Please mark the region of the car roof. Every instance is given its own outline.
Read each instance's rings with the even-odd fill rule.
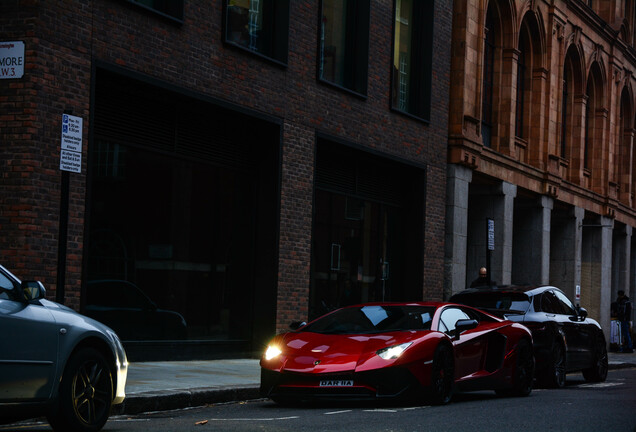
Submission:
[[[374,306],[428,306],[437,308],[449,304],[449,302],[431,301],[419,301],[405,302],[407,301],[399,302],[374,302],[362,303],[349,306],[341,307],[344,308],[350,307],[353,308],[357,307]]]
[[[529,296],[533,296],[550,289],[560,290],[556,287],[548,285],[499,285],[497,286],[485,286],[472,288],[468,288],[460,292],[454,294],[457,295],[478,293],[494,293],[498,292],[503,293],[516,293],[525,294]]]

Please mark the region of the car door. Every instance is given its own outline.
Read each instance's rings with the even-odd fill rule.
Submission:
[[[580,362],[580,341],[578,338],[576,322],[571,320],[572,315],[569,314],[567,309],[557,295],[557,291],[551,289],[546,291],[542,295],[541,304],[542,310],[546,317],[546,320],[554,326],[555,336],[552,340],[557,341],[560,339],[565,339],[566,357],[566,369],[570,370],[574,369],[576,364]]]
[[[455,326],[458,320],[471,319],[471,317],[458,307],[447,307],[442,312],[440,316],[440,330],[448,334],[453,340],[455,355],[455,379],[460,380],[465,379],[483,368],[483,354],[485,350],[485,339],[481,337],[481,332],[470,330],[465,332],[458,338],[454,338],[455,334]]]
[[[568,351],[571,357],[568,361],[568,366],[574,369],[581,369],[590,365],[592,360],[593,332],[595,329],[584,320],[580,320],[573,304],[564,293],[558,290],[553,290],[555,296],[560,305],[562,314],[565,315],[564,322],[564,330],[568,345]]]
[[[56,374],[58,343],[58,328],[52,315],[48,310],[39,304],[29,304],[16,300],[11,290],[16,289],[7,277],[0,273],[0,285],[6,290],[4,295],[0,295],[0,402],[35,401],[49,399]]]

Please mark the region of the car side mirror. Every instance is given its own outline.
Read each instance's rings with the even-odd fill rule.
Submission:
[[[44,286],[41,282],[37,281],[23,281],[21,284],[22,299],[26,302],[30,302],[42,299],[44,299],[46,295],[46,290]]]
[[[463,319],[457,321],[455,327],[455,339],[459,339],[460,334],[465,331],[476,328],[478,325],[478,321],[473,319]]]
[[[293,321],[289,326],[290,329],[294,331],[306,325],[307,323],[303,321]]]
[[[578,317],[582,320],[584,320],[587,318],[588,314],[587,310],[586,309],[581,307],[577,307],[577,313]]]

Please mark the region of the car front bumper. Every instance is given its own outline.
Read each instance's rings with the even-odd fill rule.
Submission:
[[[261,369],[261,395],[276,400],[300,401],[325,399],[366,400],[412,398],[419,394],[423,389],[416,377],[407,368],[397,367],[386,368],[362,372],[309,374],[305,373],[279,372],[264,368]]]

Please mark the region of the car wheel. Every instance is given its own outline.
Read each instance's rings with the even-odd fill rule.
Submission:
[[[454,361],[452,349],[447,344],[440,344],[436,349],[433,358],[431,380],[430,397],[432,404],[441,405],[450,402],[452,397],[454,382]]]
[[[532,345],[526,340],[522,338],[517,345],[516,350],[516,363],[513,378],[512,387],[505,390],[498,390],[495,392],[499,395],[508,396],[527,396],[531,394],[534,376],[534,357]]]
[[[553,343],[550,354],[551,356],[551,362],[548,367],[545,378],[545,382],[548,387],[557,388],[562,388],[565,386],[566,376],[566,356],[564,346],[558,342]]]
[[[100,431],[108,419],[113,398],[113,386],[112,373],[104,356],[96,350],[91,348],[85,348],[74,354],[69,360],[65,368],[59,391],[58,411],[48,417],[49,422],[55,431],[90,432]]]
[[[594,363],[591,367],[582,371],[586,381],[591,382],[602,382],[606,380],[608,372],[608,357],[605,339],[603,335],[599,334],[596,339],[593,353]]]

